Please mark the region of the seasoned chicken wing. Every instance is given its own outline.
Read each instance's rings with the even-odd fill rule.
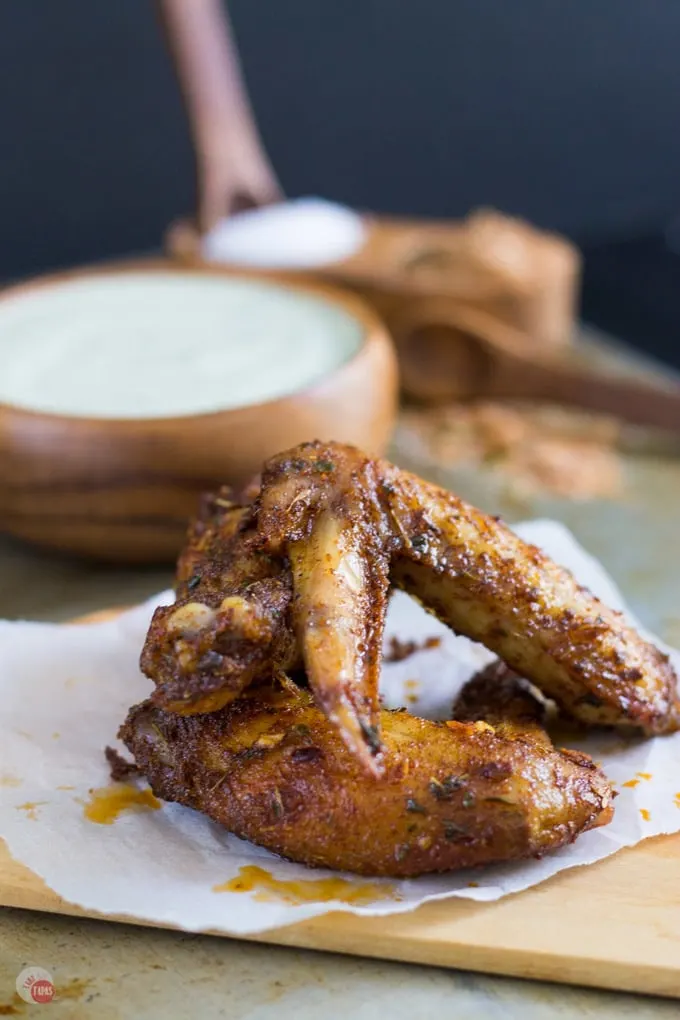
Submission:
[[[295,667],[302,658],[317,703],[337,727],[349,749],[374,773],[380,772],[377,681],[389,583],[405,589],[453,629],[485,645],[583,723],[635,727],[648,734],[669,732],[680,725],[676,678],[667,657],[643,639],[621,618],[575,581],[574,577],[500,523],[445,491],[383,461],[371,460],[352,447],[315,441],[278,455],[264,465],[258,497],[249,508],[227,505],[212,522],[200,523],[181,562],[177,604],[155,614],[144,651],[141,667],[156,683],[155,703],[182,713],[211,711],[228,703],[252,682]]]
[[[372,777],[346,748],[336,728],[316,706],[310,693],[288,682],[255,687],[223,710],[204,716],[182,716],[164,711],[148,701],[133,708],[119,733],[158,796],[200,810],[232,832],[296,862],[370,875],[404,877],[538,855],[572,842],[581,832],[610,821],[612,792],[606,779],[586,756],[559,751],[537,740],[513,738],[483,722],[432,723],[401,712],[380,711],[382,775]]]
[[[376,499],[376,464],[354,449],[322,447],[321,456],[308,457],[306,446],[266,463],[257,508],[260,536],[266,536],[264,544],[269,553],[289,558],[293,580],[292,621],[309,682],[320,708],[337,725],[348,747],[373,771],[379,770],[375,757],[380,745],[378,734],[378,687],[382,638],[387,603],[389,558],[387,522]]]
[[[279,670],[292,670],[301,660],[288,618],[292,592],[290,573],[285,562],[266,555],[254,531],[251,508],[234,502],[226,489],[217,496],[206,498],[199,518],[191,525],[188,544],[179,560],[175,604],[155,610],[142,653],[140,667],[157,685],[152,697],[156,704],[182,714],[214,711],[234,699],[250,684]]]
[[[676,730],[680,723],[677,678],[667,656],[642,638],[625,620],[576,582],[572,574],[526,543],[497,519],[487,516],[453,495],[387,464],[383,469],[390,511],[404,539],[390,571],[392,582],[416,597],[453,630],[485,645],[574,717],[589,725],[633,726],[650,735]]]
[[[315,522],[318,463],[322,462],[324,478],[337,476],[340,490],[347,489],[348,463],[359,464],[352,475],[354,500],[362,487],[364,500],[372,504],[376,543],[389,554],[389,578],[454,629],[491,649],[576,718],[590,724],[636,726],[648,733],[662,733],[678,727],[677,679],[667,656],[645,641],[622,618],[579,585],[571,574],[522,540],[500,521],[486,515],[454,496],[386,462],[369,462],[349,448],[316,442],[274,458],[265,467],[257,517],[265,548],[280,551],[288,536],[301,543]],[[339,495],[329,509],[343,521],[349,515]],[[324,642],[320,629],[330,632],[332,615],[317,624],[316,642]],[[383,606],[373,606],[374,626],[382,626]],[[296,500],[289,504],[283,494],[296,485]],[[365,558],[373,557],[371,546],[366,545]]]

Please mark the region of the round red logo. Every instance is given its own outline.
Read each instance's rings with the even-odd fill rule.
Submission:
[[[55,995],[55,987],[50,972],[41,967],[28,967],[21,971],[16,980],[16,991],[25,1002],[35,1004],[45,1004],[51,1002]]]
[[[55,993],[54,984],[50,981],[41,979],[34,982],[29,988],[30,994],[34,1002],[39,1003],[45,1003],[50,1002],[53,998]]]

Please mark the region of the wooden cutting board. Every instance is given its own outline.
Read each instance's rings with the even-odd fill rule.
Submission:
[[[680,997],[680,836],[655,838],[591,866],[565,872],[536,887],[488,905],[456,900],[428,904],[409,914],[369,919],[338,913],[253,937],[255,941],[575,984]],[[4,844],[0,844],[0,903],[4,905],[79,916],[99,917],[63,901],[29,870],[12,860]],[[135,919],[108,916],[106,920],[142,923]]]
[[[680,997],[680,835],[651,839],[593,865],[564,872],[531,889],[487,905],[454,899],[428,904],[411,913],[379,918],[363,918],[337,913],[252,937],[254,941],[567,983]],[[78,916],[103,917],[69,904],[47,887],[41,879],[13,859],[0,839],[0,905]],[[138,919],[106,915],[105,920],[143,924]]]

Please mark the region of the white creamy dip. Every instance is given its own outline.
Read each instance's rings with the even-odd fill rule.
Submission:
[[[202,253],[210,261],[265,268],[294,269],[310,268],[343,260],[356,253],[365,243],[367,231],[363,217],[349,208],[323,199],[307,197],[251,209],[230,216],[220,222],[203,238]]]
[[[352,358],[362,343],[362,324],[330,301],[270,283],[215,276],[160,271],[99,275],[50,286],[0,301],[0,402],[47,413],[110,418],[147,418],[197,414],[263,402],[302,390]]]

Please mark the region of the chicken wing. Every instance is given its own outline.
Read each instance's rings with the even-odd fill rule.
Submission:
[[[286,553],[291,543],[307,542],[320,514],[332,514],[339,529],[355,520],[365,520],[365,536],[359,552],[367,572],[381,550],[389,556],[389,579],[403,588],[457,632],[484,644],[583,723],[637,727],[649,735],[676,730],[680,721],[676,677],[667,657],[637,634],[623,619],[576,582],[572,575],[525,542],[495,518],[489,517],[447,492],[385,462],[370,461],[352,449],[335,444],[310,443],[272,459],[265,467],[256,513],[258,530],[268,551]],[[358,654],[355,634],[337,630],[337,617],[348,612],[347,599],[336,601],[337,610],[315,619],[315,647],[336,647],[344,641],[355,646],[343,653],[345,658]],[[385,587],[372,600],[372,628],[376,645],[385,617]],[[352,680],[357,696],[372,700],[374,688],[366,683],[366,674],[354,673]],[[355,570],[359,582],[352,596],[357,612],[368,591]],[[328,672],[317,671],[313,686],[317,694],[332,681]],[[304,647],[307,623],[298,619],[298,637]]]
[[[378,687],[382,638],[387,603],[389,559],[384,517],[376,499],[375,463],[355,450],[344,447],[314,447],[310,445],[272,459],[265,467],[257,509],[258,530],[270,555],[287,555],[291,565],[294,593],[291,617],[310,685],[322,710],[338,727],[349,749],[373,772],[380,771],[375,756],[381,747],[378,735]]]
[[[297,862],[369,875],[405,877],[539,855],[572,842],[581,832],[610,821],[612,792],[606,779],[587,757],[554,750],[550,745],[510,738],[484,722],[433,723],[398,712],[380,711],[383,774],[371,777],[345,746],[336,728],[316,706],[310,693],[289,683],[258,686],[221,711],[202,716],[182,716],[164,711],[148,701],[133,708],[119,733],[158,796],[200,810],[235,834]]]
[[[200,516],[191,526],[188,544],[179,560],[175,604],[155,610],[140,660],[141,670],[157,684],[151,699],[159,706],[183,714],[214,711],[234,699],[250,684],[279,670],[291,670],[301,661],[288,617],[292,593],[290,573],[285,563],[265,554],[254,532],[251,507],[235,503],[226,489],[217,496],[205,499]]]
[[[638,635],[619,613],[611,610],[538,549],[526,543],[498,520],[476,510],[455,496],[387,464],[382,469],[391,516],[403,539],[392,564],[391,582],[411,593],[453,630],[485,645],[574,717],[589,725],[634,726],[651,735],[677,730],[680,720],[676,677],[668,657]]]
[[[297,667],[301,656],[317,703],[335,723],[347,745],[369,771],[379,772],[378,673],[389,582],[406,590],[454,630],[486,645],[578,720],[585,723],[635,727],[648,734],[671,732],[680,724],[676,676],[666,656],[641,638],[624,620],[577,583],[572,576],[502,524],[441,489],[384,462],[369,459],[351,447],[315,441],[274,457],[264,466],[259,493],[252,507],[226,504],[216,516],[199,524],[181,561],[177,604],[155,614],[142,658],[142,668],[158,685],[152,699],[160,706],[184,713],[211,711],[225,705],[254,681]]]

